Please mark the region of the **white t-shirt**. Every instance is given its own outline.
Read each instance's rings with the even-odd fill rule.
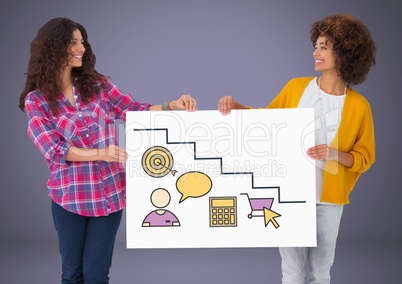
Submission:
[[[338,130],[342,115],[343,107],[346,95],[334,95],[328,94],[319,89],[317,82],[316,76],[306,87],[298,104],[298,108],[307,108],[314,107],[315,131],[315,145],[324,144],[330,145],[334,138],[336,133]],[[317,203],[321,203],[320,199],[322,191],[322,186],[325,161],[315,160],[316,168],[316,197]]]

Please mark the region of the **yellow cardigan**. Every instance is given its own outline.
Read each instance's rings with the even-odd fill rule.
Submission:
[[[335,161],[327,161],[325,164],[321,201],[339,204],[348,204],[350,194],[361,174],[369,169],[371,165],[375,162],[375,142],[374,127],[371,109],[367,100],[352,88],[348,87],[343,109],[341,121],[338,131],[330,147],[342,151],[347,152],[353,155],[354,159],[353,165],[349,168]],[[294,78],[287,83],[278,95],[266,108],[297,108],[300,99],[307,85],[315,77],[305,77],[301,78]]]

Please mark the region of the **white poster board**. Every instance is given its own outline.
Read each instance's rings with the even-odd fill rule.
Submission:
[[[126,128],[126,146],[129,156],[126,166],[127,190],[127,248],[181,248],[316,246],[315,183],[315,163],[305,155],[306,149],[314,145],[314,118],[312,109],[260,109],[256,110],[234,110],[225,117],[217,111],[148,111],[127,113]]]

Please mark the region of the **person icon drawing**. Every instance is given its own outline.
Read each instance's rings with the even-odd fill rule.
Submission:
[[[151,202],[157,209],[149,213],[145,218],[142,224],[142,227],[152,227],[175,226],[180,226],[180,223],[177,217],[171,212],[163,208],[169,204],[171,199],[170,194],[166,189],[162,188],[157,188],[152,192],[151,197]]]

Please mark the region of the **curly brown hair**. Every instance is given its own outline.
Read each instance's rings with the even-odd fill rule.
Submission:
[[[376,46],[367,27],[359,20],[350,15],[342,14],[334,14],[312,24],[310,32],[310,38],[314,47],[319,36],[327,37],[327,40],[333,44],[333,51],[336,57],[336,66],[337,72],[344,82],[350,85],[358,85],[365,81],[371,67],[375,64]]]
[[[78,30],[80,31],[84,41],[85,52],[82,59],[82,66],[77,68],[72,68],[72,75],[84,101],[87,101],[94,93],[98,92],[105,81],[106,77],[96,71],[95,68],[96,58],[88,41],[87,33],[83,26],[67,18],[53,18],[40,28],[36,36],[31,43],[30,50],[31,54],[26,75],[26,80],[25,87],[20,96],[19,108],[24,112],[25,110],[25,98],[30,91],[39,90],[45,95],[52,114],[57,114],[57,94],[62,90],[61,74],[62,68],[68,65],[69,56],[68,49],[71,42],[74,31]]]

